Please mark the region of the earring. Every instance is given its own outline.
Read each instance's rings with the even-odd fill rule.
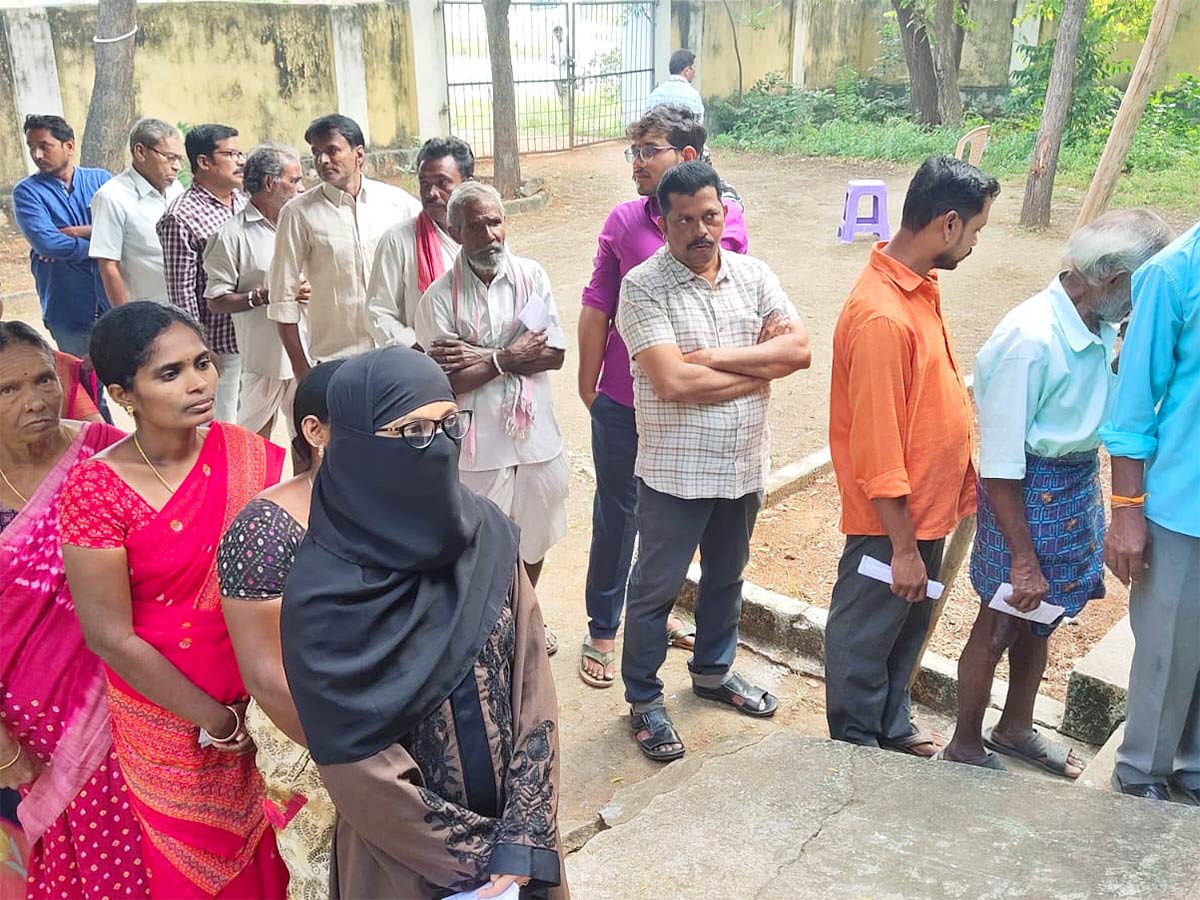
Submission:
[[[133,417],[134,413],[134,409],[133,409],[132,405],[124,405],[123,408],[127,415]]]
[[[317,452],[318,458],[323,460],[325,453],[325,449],[324,445],[322,445],[317,447]]]

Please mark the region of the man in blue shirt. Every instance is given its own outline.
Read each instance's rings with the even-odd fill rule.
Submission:
[[[1113,782],[1122,793],[1200,806],[1200,476],[1197,449],[1200,445],[1200,227],[1199,223],[1140,267],[1133,277],[1133,314],[1123,346],[1110,419],[1100,433],[1112,458],[1112,520],[1105,544],[1106,563],[1122,582],[1131,584],[1130,621],[1135,639],[1127,701],[1126,735],[1117,753]]]
[[[30,155],[39,171],[18,182],[12,190],[15,223],[31,246],[30,258],[45,325],[61,351],[80,357],[86,357],[94,320],[109,308],[96,261],[88,257],[91,221],[90,203],[94,194],[112,176],[104,169],[76,167],[73,161],[75,142],[73,129],[61,117],[52,115],[28,115],[23,126]]]

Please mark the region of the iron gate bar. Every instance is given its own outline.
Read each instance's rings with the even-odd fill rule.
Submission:
[[[510,28],[520,149],[523,153],[561,150],[622,136],[627,122],[639,115],[654,84],[654,36],[657,0],[556,0],[545,2],[517,1],[510,6]],[[492,156],[492,85],[483,10],[479,0],[443,0],[450,131],[471,143],[478,157]]]

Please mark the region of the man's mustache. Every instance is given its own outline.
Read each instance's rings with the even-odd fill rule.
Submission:
[[[709,239],[697,239],[688,244],[688,249],[695,249],[708,248],[714,246],[714,242]]]

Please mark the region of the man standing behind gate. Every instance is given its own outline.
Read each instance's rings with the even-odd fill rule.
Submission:
[[[578,328],[579,362],[577,391],[590,412],[596,486],[593,504],[592,533],[586,587],[589,634],[584,641],[579,671],[583,681],[595,687],[610,687],[614,682],[615,641],[624,602],[637,529],[634,512],[638,490],[634,470],[638,439],[634,410],[634,387],[628,351],[615,326],[622,278],[664,246],[656,191],[665,172],[676,164],[697,160],[705,144],[706,128],[687,110],[673,106],[658,106],[628,127],[627,136],[631,144],[626,152],[639,198],[615,206],[601,229],[592,278],[584,290]],[[747,251],[747,232],[740,205],[725,203],[725,225],[720,241],[722,248],[741,254]],[[667,620],[668,641],[684,649],[692,649],[694,631],[673,615]]]

